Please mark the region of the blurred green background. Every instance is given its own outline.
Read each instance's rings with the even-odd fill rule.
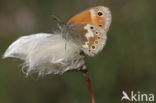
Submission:
[[[25,35],[41,32],[49,33],[54,31],[57,27],[51,16],[52,14],[57,16],[64,21],[73,15],[85,9],[95,6],[99,5],[103,5],[109,7],[112,12],[113,20],[110,29],[108,33],[108,40],[107,44],[102,52],[95,57],[87,57],[87,65],[89,69],[90,75],[92,82],[94,93],[95,93],[96,103],[121,103],[122,91],[125,90],[128,94],[132,90],[136,92],[139,91],[142,93],[153,93],[156,95],[156,30],[156,0],[0,0],[0,56],[2,56],[4,52],[11,43],[19,37]],[[57,76],[49,75],[43,78],[35,79],[37,78],[31,77],[25,78],[25,76],[22,72],[19,66],[21,62],[15,59],[10,58],[4,60],[0,59],[0,103],[89,103],[90,101],[88,92],[85,81],[82,74],[78,72],[66,73],[62,76]],[[142,102],[136,102],[139,103],[144,103]]]

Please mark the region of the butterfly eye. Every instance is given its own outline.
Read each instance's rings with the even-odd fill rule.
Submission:
[[[95,28],[91,26],[90,29],[94,29]]]
[[[101,16],[104,14],[102,12],[98,12],[98,15]]]

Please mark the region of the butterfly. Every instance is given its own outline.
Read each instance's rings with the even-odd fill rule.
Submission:
[[[86,10],[72,17],[68,20],[67,21],[64,26],[65,26],[65,31],[66,29],[67,33],[64,33],[64,37],[69,40],[71,39],[73,42],[77,44],[84,53],[90,56],[93,56],[103,49],[104,46],[106,42],[107,37],[106,34],[109,28],[112,19],[110,10],[107,8],[102,6],[98,6]]]
[[[67,71],[71,70],[75,70],[79,69],[85,64],[84,57],[82,54],[83,53],[87,55],[92,56],[96,55],[97,53],[101,51],[106,43],[107,35],[108,30],[111,23],[112,18],[110,10],[106,7],[102,6],[95,6],[97,7],[90,8],[81,12],[70,18],[64,23],[59,25],[62,32],[53,33],[51,34],[45,33],[31,34],[33,35],[23,36],[21,37],[12,43],[6,51],[3,56],[3,58],[11,57],[18,58],[24,61],[24,63],[23,68],[27,67],[26,71],[27,75],[38,71],[39,75],[46,74],[61,74]]]

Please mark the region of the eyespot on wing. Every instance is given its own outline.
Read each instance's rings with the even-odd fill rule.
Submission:
[[[111,23],[112,19],[111,13],[109,9],[107,7],[101,6],[97,6],[92,8],[91,8],[83,11],[77,14],[69,19],[66,24],[69,25],[67,24],[76,23],[85,23],[92,24],[96,26],[98,26],[102,28],[107,32]]]
[[[88,24],[83,28],[86,29],[88,31],[85,35],[85,36],[87,39],[87,41],[82,45],[82,49],[84,52],[86,54],[90,56],[93,56],[102,50],[106,42],[107,36],[106,37],[106,33],[102,28],[89,24]],[[89,28],[91,27],[95,28],[93,29]]]

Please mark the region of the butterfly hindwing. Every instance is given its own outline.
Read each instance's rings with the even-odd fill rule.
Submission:
[[[68,31],[68,35],[67,33],[68,37],[66,37],[71,39],[69,40],[71,40],[78,45],[79,45],[82,50],[83,50],[85,54],[92,56],[96,54],[100,51],[101,51],[106,41],[106,32],[102,28],[91,24],[85,23],[79,23],[75,24],[71,25],[73,26],[69,26]]]

